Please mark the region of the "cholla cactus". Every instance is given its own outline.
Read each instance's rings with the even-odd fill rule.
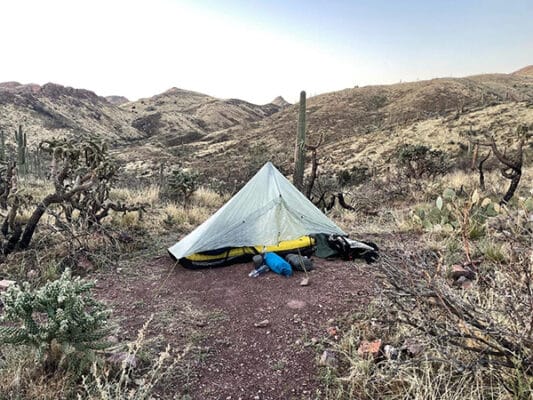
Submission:
[[[29,283],[24,283],[21,287],[15,284],[0,296],[5,307],[1,322],[12,322],[9,326],[0,326],[0,342],[4,343],[29,345],[37,348],[41,356],[45,356],[49,359],[55,347],[59,346],[63,355],[73,351],[85,351],[91,349],[105,348],[106,344],[101,340],[109,334],[107,319],[110,313],[104,304],[93,299],[90,294],[90,289],[94,286],[94,282],[82,280],[78,277],[72,278],[70,270],[67,269],[58,280],[49,282],[39,289],[31,289]]]
[[[164,190],[164,194],[169,198],[184,204],[188,203],[187,202],[194,193],[198,187],[199,181],[199,176],[197,172],[181,169],[175,169],[171,173],[167,178],[166,188]]]

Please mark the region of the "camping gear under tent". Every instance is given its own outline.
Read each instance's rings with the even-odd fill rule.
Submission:
[[[256,254],[265,251],[283,252],[303,250],[314,246],[314,240],[307,235],[323,233],[327,234],[346,235],[343,231],[328,218],[268,161],[248,183],[211,217],[185,237],[168,249],[170,255],[184,266],[192,268],[224,265],[249,260]]]

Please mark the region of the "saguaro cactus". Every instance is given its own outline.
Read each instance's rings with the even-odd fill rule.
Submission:
[[[26,174],[27,170],[26,157],[27,151],[26,147],[27,143],[26,133],[23,132],[22,125],[19,125],[18,131],[15,131],[15,135],[17,146],[17,164],[19,168],[20,173]]]
[[[295,147],[295,165],[293,179],[294,184],[301,192],[303,189],[303,181],[305,165],[305,151],[306,129],[306,91],[301,91],[300,95],[298,128],[297,139]]]
[[[5,138],[4,131],[0,131],[0,162],[2,162],[6,161],[6,157]]]

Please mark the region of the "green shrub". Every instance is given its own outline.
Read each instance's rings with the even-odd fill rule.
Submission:
[[[0,321],[11,323],[0,327],[0,343],[18,345],[28,345],[36,348],[41,359],[54,369],[68,355],[78,352],[84,353],[90,350],[105,348],[106,344],[101,340],[109,334],[107,320],[110,312],[103,303],[97,301],[89,294],[95,282],[82,280],[78,277],[72,278],[70,270],[66,270],[58,280],[49,282],[39,289],[32,289],[27,282],[21,286],[15,285],[9,288],[1,297],[4,307],[4,314]]]
[[[172,171],[166,180],[162,193],[165,198],[184,204],[186,204],[190,198],[199,187],[199,174],[196,172],[183,169],[177,169]]]
[[[355,166],[350,169],[345,169],[340,172],[337,178],[340,185],[343,186],[354,186],[359,185],[368,181],[371,176],[368,166]]]
[[[424,145],[418,145],[406,144],[401,146],[397,152],[397,167],[404,173],[407,178],[414,179],[419,179],[425,176],[428,177],[432,177],[446,173],[450,168],[448,160],[445,153],[440,150],[436,150]]]

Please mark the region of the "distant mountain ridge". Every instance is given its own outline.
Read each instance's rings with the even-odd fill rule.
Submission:
[[[243,169],[255,157],[274,160],[286,170],[291,168],[299,106],[289,104],[280,96],[268,104],[258,105],[237,99],[220,99],[194,91],[173,88],[151,97],[129,102],[122,96],[101,97],[89,90],[72,88],[50,83],[43,85],[0,82],[0,130],[12,133],[20,123],[27,133],[30,145],[34,145],[43,139],[64,136],[103,139],[121,148],[115,152],[130,172],[152,170],[163,164],[170,165],[174,163],[215,174],[219,171],[236,172]],[[324,168],[337,169],[363,164],[372,166],[385,165],[390,154],[402,143],[425,143],[457,152],[462,132],[471,129],[487,129],[499,134],[513,129],[520,123],[533,125],[533,80],[530,75],[533,65],[510,74],[490,74],[457,78],[444,78],[390,85],[378,85],[346,89],[307,98],[308,141],[315,144],[322,132],[325,139],[319,151],[329,156],[321,163]],[[7,140],[13,142],[12,135],[7,134]]]
[[[105,97],[107,101],[114,105],[119,105],[124,104],[130,101],[129,99],[123,96],[111,95],[112,96],[107,96]]]
[[[237,126],[254,123],[279,111],[281,107],[271,103],[264,105],[258,105],[237,99],[220,99],[200,93],[176,88],[172,88],[155,96],[124,104],[120,107],[124,110],[128,110],[133,116],[132,125],[149,136],[155,137],[167,146],[173,146],[199,140],[207,134]]]
[[[29,144],[52,137],[81,136],[92,139],[104,139],[113,144],[126,144],[133,141],[160,134],[163,142],[168,141],[175,144],[196,139],[207,133],[245,123],[251,123],[279,111],[280,107],[272,104],[264,105],[255,105],[242,100],[234,99],[222,100],[201,93],[173,88],[153,97],[132,102],[122,96],[112,96],[102,97],[89,90],[72,88],[53,83],[41,84],[22,84],[15,81],[0,83],[0,130],[13,131],[20,123],[28,133]]]
[[[111,104],[103,97],[97,95],[93,92],[85,89],[78,89],[51,83],[43,85],[31,84],[25,85],[14,82],[0,84],[0,130],[11,131],[21,124],[28,135],[29,145],[35,145],[42,140],[54,137],[81,136],[91,139],[105,139],[111,142],[123,143],[142,138],[143,134],[131,126],[128,113]]]
[[[363,165],[373,168],[385,168],[389,159],[399,146],[406,143],[422,143],[457,154],[461,151],[460,144],[467,141],[462,135],[470,130],[489,130],[500,136],[514,131],[519,123],[533,126],[533,79],[524,76],[511,74],[489,74],[460,78],[443,78],[390,85],[379,85],[347,89],[307,98],[307,117],[308,139],[310,143],[316,143],[323,132],[325,139],[320,149],[325,158],[321,166],[331,171]],[[264,160],[270,159],[287,171],[291,169],[298,115],[298,104],[282,109],[253,123],[240,124],[185,141],[166,141],[164,147],[150,147],[150,157],[170,162],[178,154],[180,164],[208,173],[217,174],[226,171],[238,172],[253,163],[252,157],[259,157]],[[141,162],[143,147],[132,146],[120,156],[126,162]]]

